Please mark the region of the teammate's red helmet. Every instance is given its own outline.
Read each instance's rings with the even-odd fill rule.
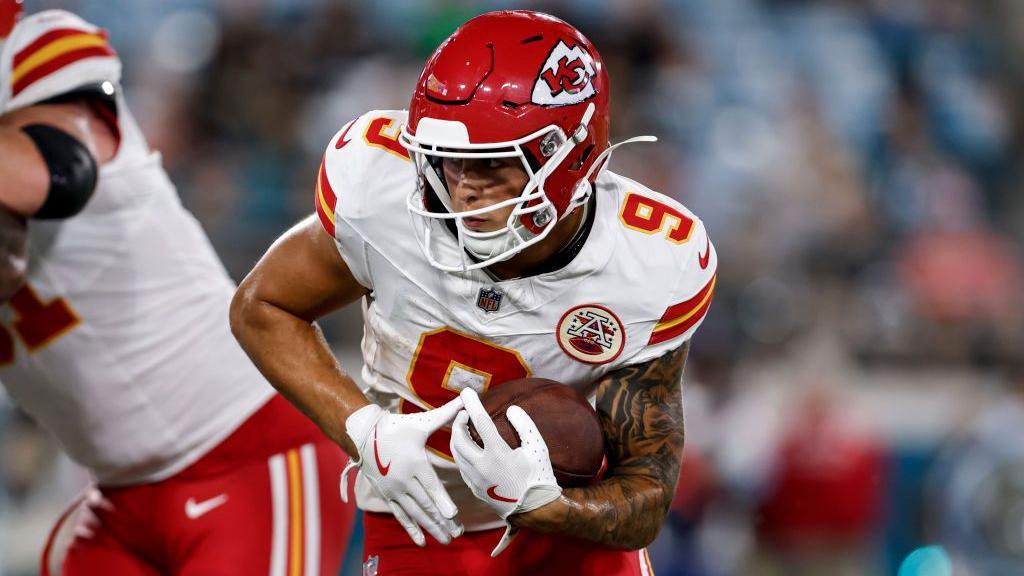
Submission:
[[[480,15],[462,26],[439,47],[425,65],[410,106],[409,119],[401,134],[401,142],[408,148],[420,175],[417,193],[410,197],[409,209],[426,220],[424,234],[428,259],[443,270],[475,269],[508,258],[546,236],[558,220],[586,201],[609,146],[609,84],[602,60],[593,45],[574,27],[549,15],[526,11],[501,11]],[[478,210],[454,213],[438,159],[451,158],[520,158],[531,178],[520,197]],[[442,263],[430,244],[431,229],[438,220],[448,220],[457,231],[460,246],[476,256],[477,262]],[[462,225],[461,218],[514,205],[507,228],[487,233],[469,231]]]
[[[0,0],[0,41],[8,37],[22,12],[22,0]]]

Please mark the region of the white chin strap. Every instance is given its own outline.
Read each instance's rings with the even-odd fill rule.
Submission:
[[[464,228],[462,219],[456,219],[456,225],[457,229],[463,240],[464,248],[477,259],[483,261],[498,257],[505,253],[514,254],[513,250],[516,246],[517,242],[516,236],[506,227],[490,232],[478,233]]]

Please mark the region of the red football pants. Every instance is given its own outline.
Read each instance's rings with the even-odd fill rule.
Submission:
[[[646,550],[628,551],[604,548],[589,542],[568,537],[544,535],[523,530],[498,558],[490,558],[490,552],[502,536],[504,529],[468,532],[444,546],[428,536],[425,548],[417,547],[399,523],[389,514],[366,512],[364,516],[365,539],[363,552],[364,574],[371,576],[413,575],[434,576],[468,575],[509,576],[515,575],[542,576],[592,575],[611,576],[654,576]]]
[[[116,575],[120,576],[203,575],[337,576],[352,527],[354,508],[339,501],[339,476],[348,458],[315,425],[280,396],[275,396],[229,437],[193,465],[169,479],[151,484],[118,488],[95,487],[87,494],[75,519],[74,536],[62,564],[62,576]]]

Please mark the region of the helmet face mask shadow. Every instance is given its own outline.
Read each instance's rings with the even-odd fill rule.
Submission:
[[[587,201],[599,168],[608,150],[608,82],[603,63],[591,43],[570,25],[550,16],[525,10],[487,13],[467,22],[439,47],[424,68],[410,106],[409,120],[399,137],[414,163],[418,176],[416,189],[407,197],[407,205],[416,225],[418,238],[429,263],[445,271],[463,271],[486,267],[512,257],[547,237],[560,220]],[[520,195],[474,210],[454,211],[441,165],[444,158],[479,159],[518,159],[529,178]],[[489,232],[470,230],[462,219],[503,210],[512,208],[505,226]],[[457,253],[440,249],[455,234]]]

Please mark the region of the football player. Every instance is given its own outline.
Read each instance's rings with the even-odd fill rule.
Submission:
[[[0,206],[20,218],[4,225],[14,231],[27,218],[27,267],[0,313],[0,378],[13,399],[55,435],[74,460],[91,470],[96,481],[54,532],[74,535],[63,555],[47,544],[42,574],[139,576],[165,574],[337,575],[353,512],[337,498],[337,478],[348,458],[314,424],[273,391],[231,337],[227,313],[234,287],[197,222],[184,209],[155,152],[151,151],[125,104],[120,85],[121,63],[102,30],[65,11],[46,11],[28,16],[0,35],[0,168]],[[17,276],[17,246],[4,255],[11,276]],[[20,6],[13,0],[0,0],[0,14],[13,15]]]
[[[689,343],[708,310],[715,284],[716,256],[702,223],[680,203],[606,169],[609,156],[609,84],[602,60],[593,45],[571,25],[550,16],[524,10],[484,14],[464,24],[435,51],[422,72],[409,111],[372,111],[344,125],[328,145],[316,182],[316,216],[304,221],[280,238],[238,288],[231,312],[233,332],[267,378],[342,445],[359,467],[355,491],[365,522],[364,574],[649,574],[646,547],[658,534],[676,487],[683,444],[681,377]],[[476,394],[528,375],[556,379],[592,398],[603,424],[608,464],[604,479],[588,487],[563,489],[554,480],[546,447],[529,416],[514,406],[508,414],[524,443],[514,451],[500,438]],[[312,321],[359,299],[364,304],[363,390],[338,366]],[[468,438],[470,420],[485,441],[482,448]]]

